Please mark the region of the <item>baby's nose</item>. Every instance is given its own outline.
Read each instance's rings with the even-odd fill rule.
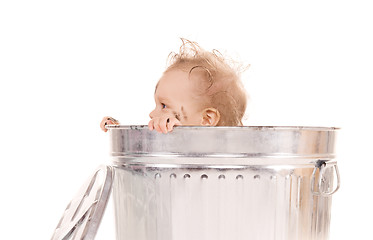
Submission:
[[[154,111],[156,110],[154,110],[150,112],[149,117],[152,119],[154,115]]]

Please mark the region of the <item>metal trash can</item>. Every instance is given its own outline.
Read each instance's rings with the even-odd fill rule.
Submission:
[[[180,126],[174,129],[172,133],[162,134],[148,130],[146,126],[109,126],[111,137],[111,148],[114,173],[113,192],[116,220],[117,240],[124,240],[225,240],[246,239],[321,240],[328,239],[330,222],[332,195],[338,190],[340,181],[335,154],[336,128],[308,127],[195,127]]]

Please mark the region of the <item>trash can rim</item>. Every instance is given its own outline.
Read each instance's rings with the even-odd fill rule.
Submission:
[[[270,129],[277,130],[300,130],[321,131],[336,131],[341,129],[338,127],[333,127],[311,126],[175,126],[175,128],[192,129],[213,129],[211,128],[218,129],[237,129],[258,130],[272,130]],[[109,129],[146,129],[149,127],[146,125],[107,125],[106,128]]]

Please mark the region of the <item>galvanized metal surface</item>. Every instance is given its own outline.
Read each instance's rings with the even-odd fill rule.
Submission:
[[[57,226],[51,239],[54,240],[93,240],[96,234],[109,197],[111,192],[113,180],[113,172],[111,167],[107,166],[100,166],[81,188],[77,194],[67,206],[61,219]]]
[[[177,127],[172,133],[162,134],[148,130],[146,126],[109,126],[111,134],[113,163],[116,174],[113,191],[114,195],[117,230],[117,240],[129,239],[140,240],[156,239],[163,240],[204,239],[291,239],[328,239],[331,207],[331,195],[337,190],[334,183],[334,172],[338,175],[337,183],[339,187],[339,177],[335,159],[336,128],[279,127]]]
[[[107,126],[111,130],[111,151],[113,156],[139,157],[156,156],[186,156],[209,157],[224,157],[228,156],[241,157],[270,157],[333,158],[335,153],[334,146],[336,128],[294,127],[190,127],[184,126],[176,127],[171,134],[161,134],[155,131],[149,131],[146,126]]]

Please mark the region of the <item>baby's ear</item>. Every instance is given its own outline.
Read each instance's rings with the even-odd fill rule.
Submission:
[[[216,126],[218,123],[220,119],[220,114],[218,110],[214,108],[207,108],[203,110],[202,115],[202,120],[201,125],[208,126]]]

